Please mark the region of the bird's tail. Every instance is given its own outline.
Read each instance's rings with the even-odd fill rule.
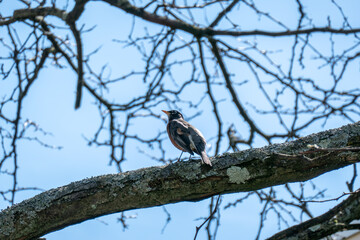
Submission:
[[[212,166],[211,162],[205,151],[202,151],[200,155],[203,162],[208,165],[211,166]]]

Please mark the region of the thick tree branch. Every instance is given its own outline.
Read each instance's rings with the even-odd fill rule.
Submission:
[[[351,223],[351,221],[360,218],[360,210],[359,206],[360,202],[360,191],[356,191],[347,199],[338,205],[319,217],[313,218],[305,222],[295,226],[289,228],[272,236],[267,240],[296,239],[320,239],[340,231],[348,230],[353,229],[358,229],[359,227],[354,228]]]
[[[127,0],[101,0],[111,5],[121,9],[128,13],[139,17],[147,21],[169,27],[175,29],[179,29],[198,37],[205,36],[251,36],[258,35],[274,37],[281,36],[290,36],[302,34],[308,34],[320,32],[323,32],[339,34],[351,34],[360,32],[360,28],[346,29],[334,29],[330,27],[317,27],[306,29],[301,29],[281,31],[277,32],[273,31],[265,31],[261,30],[245,31],[221,30],[215,30],[210,27],[201,28],[177,19],[176,20],[163,16],[158,15],[144,10],[144,8],[140,8],[133,5]],[[230,5],[226,10],[231,10],[232,7],[235,6],[236,0],[235,3]]]
[[[360,161],[360,152],[358,148],[360,141],[360,122],[353,124],[307,136],[294,141],[230,154],[224,154],[213,158],[213,169],[201,165],[200,161],[195,160],[177,163],[159,167],[146,168],[120,174],[107,175],[95,177],[72,183],[68,185],[47,191],[12,207],[4,210],[0,214],[0,239],[31,239],[76,223],[107,214],[129,210],[156,206],[183,201],[198,201],[205,198],[222,193],[242,192],[251,191],[290,182],[304,181],[315,177],[332,170],[341,168]],[[310,146],[315,144],[325,150],[313,152],[308,156],[303,156],[303,152],[308,151]],[[358,150],[348,150],[353,146]],[[329,149],[330,154],[324,149]]]
[[[74,7],[69,13],[67,16],[66,21],[69,22],[76,22],[80,17],[84,10],[85,6],[85,4],[90,0],[77,0],[74,2],[76,2]]]
[[[179,29],[198,37],[203,36],[254,36],[256,35],[273,37],[284,36],[291,36],[304,34],[319,33],[349,34],[360,33],[360,28],[342,29],[336,29],[329,27],[316,27],[305,29],[300,29],[281,31],[269,31],[259,30],[245,31],[223,30],[216,30],[210,27],[201,28],[185,22],[183,21],[173,19],[148,12],[143,9],[130,4],[127,0],[101,0],[121,9],[128,13],[139,17],[147,21],[169,27],[175,29]],[[45,7],[21,9],[15,11],[12,17],[0,19],[0,26],[7,25],[15,22],[34,18],[38,16],[49,16],[49,15],[58,17],[66,22],[70,18],[75,21],[78,19],[84,9],[85,5],[88,1],[86,0],[79,0],[71,13],[67,13],[66,11],[51,7]],[[231,4],[225,11],[229,10],[236,4]],[[218,17],[222,17],[221,13]]]

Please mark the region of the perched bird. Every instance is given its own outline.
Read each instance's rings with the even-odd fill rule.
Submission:
[[[212,167],[212,165],[207,154],[205,149],[206,141],[201,132],[193,126],[184,120],[183,115],[179,111],[175,110],[168,111],[162,110],[168,117],[169,121],[167,125],[167,131],[170,139],[173,145],[177,148],[183,152],[187,152],[194,156],[194,152],[199,155],[204,163]],[[181,154],[179,158],[181,158]]]

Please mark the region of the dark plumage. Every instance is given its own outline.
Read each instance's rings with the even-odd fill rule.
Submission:
[[[161,110],[167,114],[169,121],[167,125],[167,131],[170,139],[173,145],[177,148],[183,152],[187,152],[194,156],[194,152],[199,155],[204,163],[212,167],[212,165],[207,154],[205,149],[206,141],[201,132],[183,119],[183,115],[178,111],[174,110],[169,111]]]

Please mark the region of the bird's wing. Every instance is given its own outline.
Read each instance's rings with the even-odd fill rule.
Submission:
[[[194,127],[190,125],[189,127],[190,135],[194,145],[195,145],[196,150],[192,150],[201,156],[202,161],[206,164],[210,166],[212,166],[211,162],[206,152],[206,141],[204,137],[200,131]]]
[[[203,136],[199,130],[194,127],[190,125],[189,130],[189,132],[191,136],[193,142],[196,148],[198,154],[200,155],[201,152],[205,150],[206,142],[205,138]]]
[[[187,152],[193,155],[193,151],[191,149],[190,144],[191,142],[190,141],[189,134],[190,136],[190,131],[186,123],[183,122],[176,119],[169,122],[169,131],[172,138],[176,143],[177,144]]]

